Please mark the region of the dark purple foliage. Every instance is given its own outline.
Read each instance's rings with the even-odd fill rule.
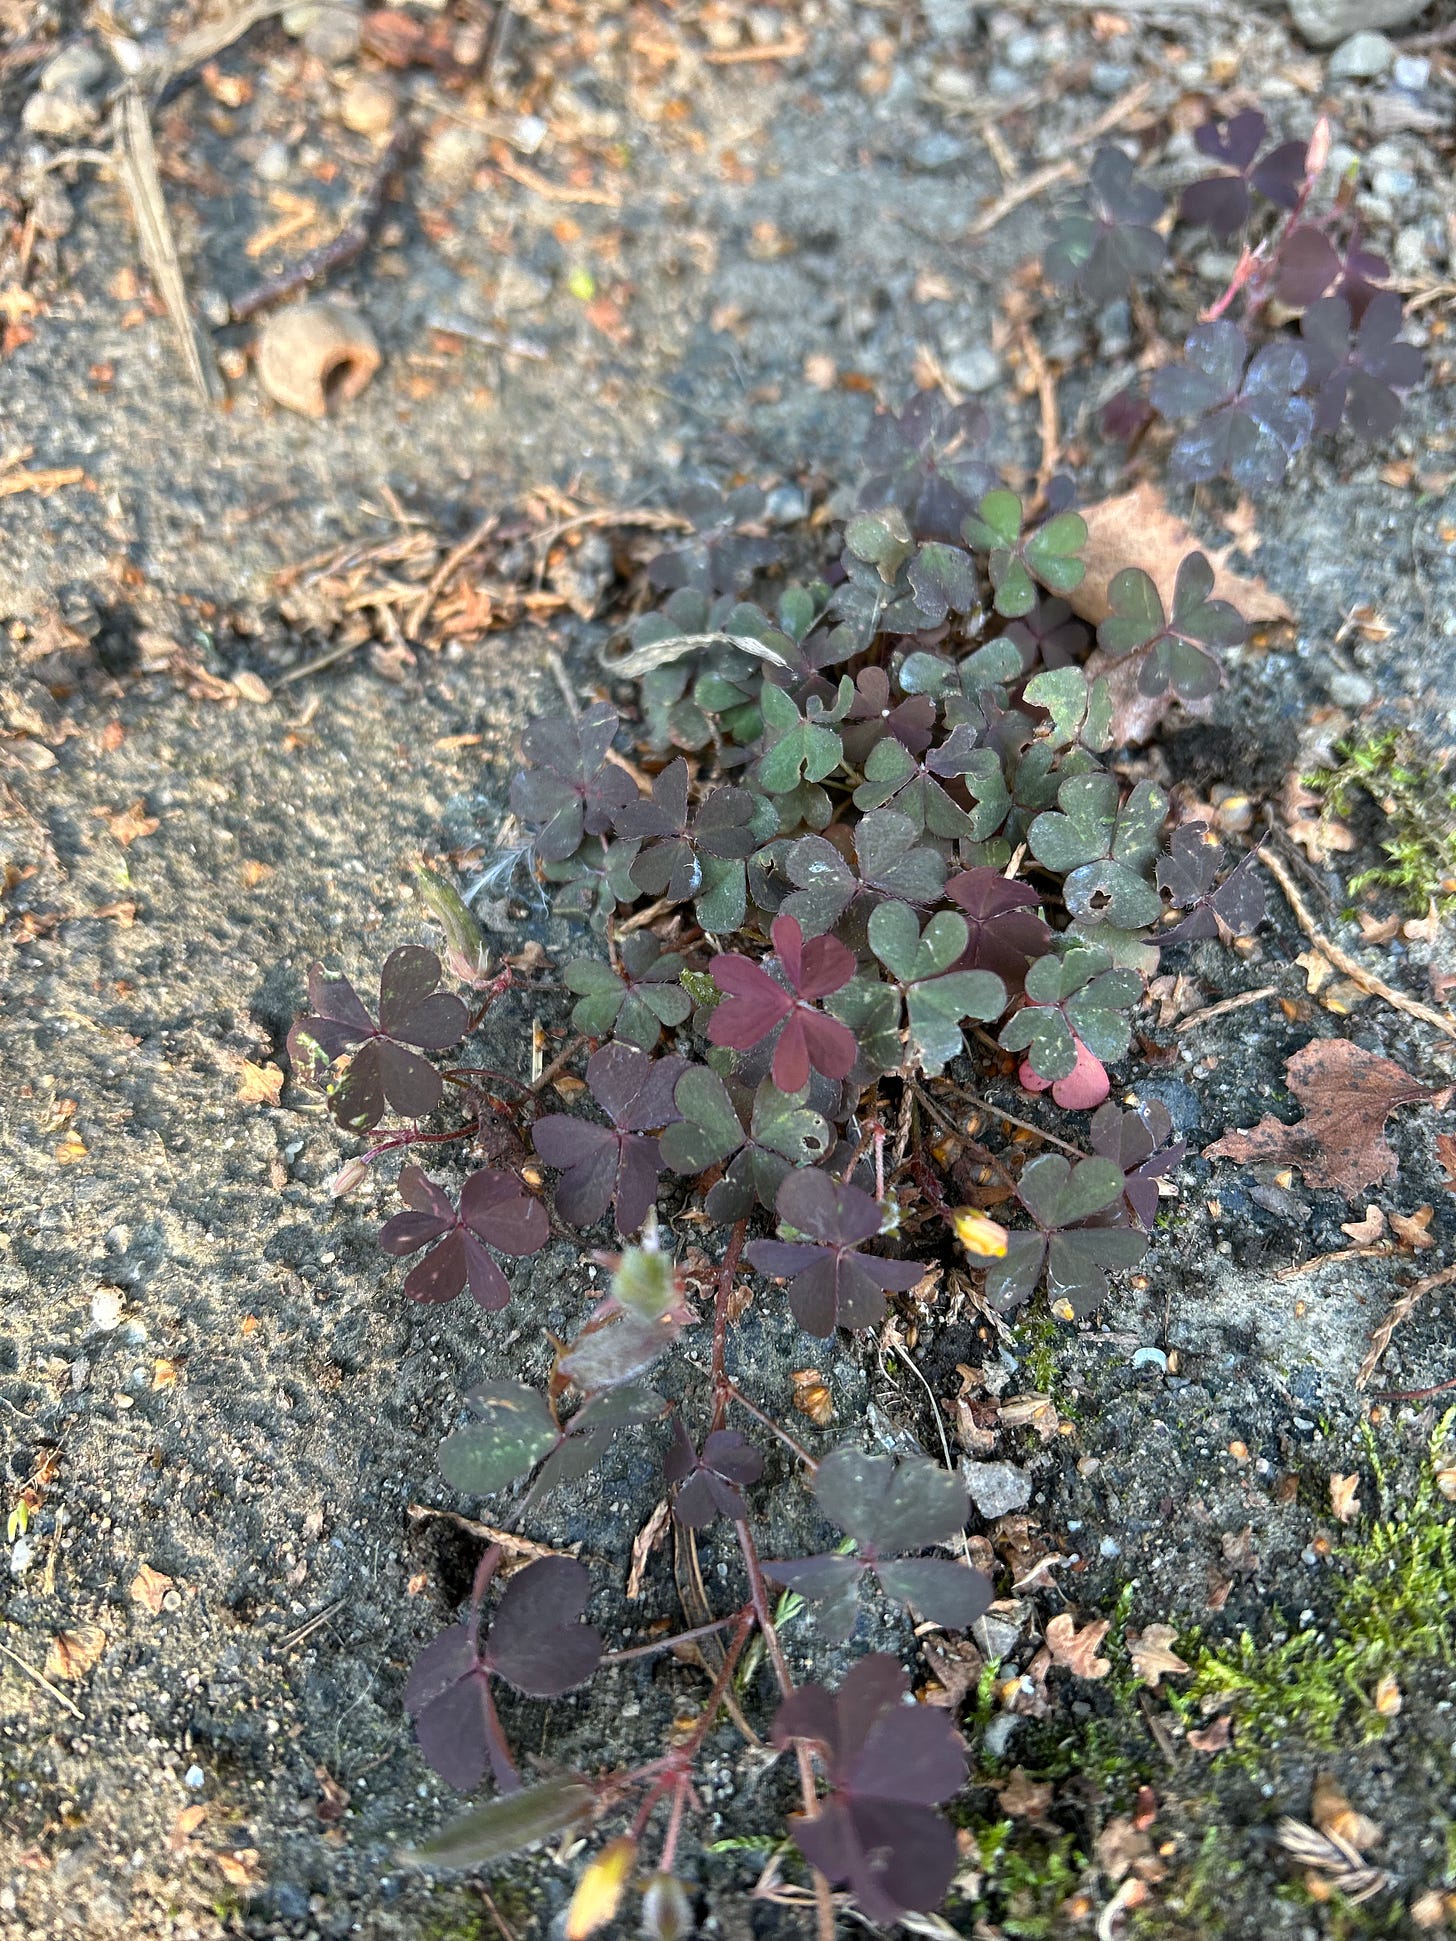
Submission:
[[[597,702],[576,721],[564,715],[533,722],[521,739],[525,767],[513,776],[510,793],[511,809],[534,833],[535,851],[544,862],[561,862],[575,854],[584,835],[605,835],[620,812],[637,799],[637,789],[630,776],[606,759],[620,719],[609,703]]]
[[[1043,1154],[1026,1163],[1016,1195],[1035,1223],[1034,1231],[1016,1230],[1009,1234],[1006,1256],[993,1262],[986,1276],[986,1295],[1004,1313],[1028,1300],[1045,1272],[1050,1297],[1074,1316],[1087,1315],[1107,1293],[1107,1273],[1136,1265],[1146,1254],[1147,1242],[1142,1234],[1121,1223],[1125,1182],[1121,1166],[1101,1154],[1071,1164],[1059,1154]]]
[[[1403,411],[1399,393],[1419,383],[1425,363],[1417,347],[1399,339],[1403,319],[1400,295],[1390,290],[1374,295],[1352,335],[1350,305],[1340,296],[1323,297],[1309,306],[1301,322],[1301,333],[1309,365],[1308,384],[1314,395],[1314,428],[1334,433],[1344,421],[1357,436],[1370,441],[1389,436]]]
[[[1100,306],[1125,296],[1130,284],[1151,275],[1163,261],[1166,244],[1153,226],[1163,209],[1163,198],[1153,187],[1137,179],[1133,163],[1121,149],[1105,145],[1094,157],[1084,198],[1085,211],[1065,216],[1058,224],[1043,261],[1046,274],[1053,283],[1073,288]]]
[[[530,1564],[511,1580],[501,1598],[486,1640],[480,1642],[480,1602],[474,1601],[466,1621],[437,1636],[415,1660],[404,1698],[424,1757],[446,1782],[461,1791],[476,1787],[489,1764],[502,1791],[515,1791],[521,1784],[497,1719],[490,1687],[495,1676],[530,1696],[554,1698],[588,1681],[600,1662],[603,1645],[596,1628],[580,1623],[590,1589],[586,1568],[572,1559],[548,1558]]]
[[[726,859],[745,859],[757,845],[749,827],[756,803],[750,791],[729,787],[715,789],[706,797],[690,819],[688,762],[680,756],[654,779],[650,798],[634,800],[617,814],[615,824],[618,835],[645,841],[631,870],[633,884],[646,895],[684,901],[698,893],[704,879],[699,854]]]
[[[389,1255],[402,1256],[429,1249],[405,1279],[405,1296],[418,1303],[443,1304],[454,1300],[467,1285],[474,1300],[485,1310],[503,1309],[510,1297],[510,1286],[487,1247],[519,1258],[538,1252],[550,1236],[547,1211],[514,1174],[489,1169],[472,1172],[462,1185],[459,1208],[415,1165],[405,1165],[399,1178],[399,1192],[410,1211],[393,1216],[380,1231],[379,1244]]]
[[[880,667],[863,668],[856,679],[854,697],[846,715],[842,739],[846,755],[853,765],[861,768],[872,747],[887,735],[893,736],[917,758],[929,748],[934,738],[936,711],[934,703],[927,696],[915,695],[896,701],[892,694],[887,673]]]
[[[1297,204],[1305,173],[1307,145],[1299,141],[1286,142],[1258,158],[1267,130],[1266,118],[1256,110],[1246,110],[1226,121],[1212,120],[1195,131],[1195,142],[1203,154],[1225,166],[1223,171],[1194,183],[1184,191],[1179,209],[1183,220],[1207,227],[1225,240],[1242,227],[1251,212],[1251,189],[1283,209],[1292,210]]]
[[[723,953],[712,958],[709,973],[726,998],[712,1012],[708,1032],[711,1043],[742,1051],[750,1050],[781,1026],[773,1057],[772,1078],[780,1093],[798,1093],[808,1084],[811,1069],[835,1080],[847,1077],[857,1057],[854,1037],[845,1025],[816,1008],[821,999],[841,989],[855,973],[854,954],[832,937],[818,937],[805,942],[797,919],[780,915],[771,926],[772,941],[788,990],[748,957]]]
[[[680,1523],[691,1528],[705,1528],[720,1516],[739,1522],[748,1515],[741,1489],[759,1480],[765,1462],[760,1451],[736,1430],[718,1430],[709,1434],[699,1454],[679,1415],[673,1423],[674,1440],[664,1459],[664,1473],[669,1483],[679,1485],[673,1501],[674,1514]]]
[[[1292,308],[1304,309],[1326,294],[1345,298],[1357,322],[1390,272],[1386,259],[1362,248],[1354,238],[1341,249],[1323,230],[1307,223],[1298,225],[1286,239],[1279,253],[1275,284],[1277,297]]]
[[[1030,675],[1039,667],[1050,668],[1078,664],[1085,659],[1090,637],[1087,629],[1064,600],[1042,596],[1028,614],[1006,624],[1005,633],[1023,652],[1023,673]]]
[[[973,401],[950,407],[937,390],[918,391],[900,414],[878,413],[867,436],[864,459],[868,475],[860,494],[860,505],[874,509],[893,504],[905,512],[914,531],[924,539],[957,540],[962,519],[998,481],[995,470],[975,452],[991,430],[986,412]]]
[[[1166,365],[1151,378],[1150,395],[1154,408],[1167,419],[1195,422],[1174,442],[1169,471],[1183,482],[1197,483],[1224,475],[1251,493],[1278,483],[1312,431],[1313,413],[1309,401],[1296,395],[1308,372],[1307,356],[1300,347],[1282,338],[1267,345],[1249,360],[1244,332],[1226,318],[1196,326],[1185,341],[1186,363]]]
[[[549,1164],[563,1171],[555,1199],[559,1212],[575,1226],[591,1225],[614,1205],[617,1231],[625,1236],[638,1230],[653,1205],[663,1164],[656,1137],[645,1137],[678,1117],[672,1090],[689,1061],[674,1055],[655,1060],[631,1045],[615,1042],[603,1047],[587,1062],[587,1088],[612,1121],[610,1128],[562,1113],[539,1119],[532,1132],[536,1151]]]
[[[1249,935],[1265,919],[1266,903],[1263,880],[1255,866],[1255,852],[1251,852],[1215,887],[1218,872],[1225,859],[1225,850],[1203,823],[1190,823],[1173,830],[1166,855],[1161,856],[1156,867],[1157,888],[1170,908],[1185,912],[1180,922],[1156,936],[1160,944],[1192,941],[1196,938]]]
[[[1020,989],[1029,963],[1049,950],[1053,933],[1037,913],[1042,900],[1033,889],[988,867],[977,867],[954,876],[946,886],[946,894],[965,914],[969,931],[969,945],[954,969],[993,971],[1013,991]]]
[[[312,1013],[296,1021],[289,1034],[289,1052],[295,1068],[321,1080],[326,1068],[346,1052],[353,1055],[343,1078],[326,1085],[330,1110],[344,1129],[363,1133],[377,1124],[388,1107],[408,1118],[424,1118],[439,1105],[444,1087],[437,1071],[416,1049],[443,1051],[460,1042],[469,1021],[468,1009],[458,997],[438,990],[441,968],[437,955],[419,946],[404,946],[389,953],[381,972],[378,1025],[371,1019],[349,978],[328,976],[317,963],[310,970],[308,984]]]
[[[1124,1199],[1143,1231],[1151,1232],[1155,1222],[1159,1196],[1156,1182],[1179,1165],[1187,1149],[1185,1140],[1174,1141],[1171,1115],[1161,1103],[1148,1100],[1127,1111],[1109,1099],[1093,1115],[1089,1138],[1094,1152],[1113,1161],[1124,1173]]]
[[[837,1325],[853,1329],[875,1326],[885,1313],[883,1289],[908,1290],[925,1274],[922,1262],[888,1260],[858,1250],[879,1234],[883,1221],[878,1203],[868,1194],[821,1171],[806,1169],[790,1173],[779,1189],[776,1202],[781,1234],[788,1227],[805,1238],[753,1241],[745,1252],[758,1271],[775,1278],[790,1278],[789,1303],[799,1324],[815,1336],[828,1337]]]
[[[800,1687],[784,1701],[775,1720],[771,1739],[779,1748],[804,1739],[820,1749],[833,1788],[815,1818],[796,1817],[790,1822],[794,1838],[808,1861],[836,1885],[847,1885],[863,1913],[874,1922],[894,1923],[905,1911],[929,1911],[940,1903],[956,1870],[957,1850],[953,1829],[931,1808],[958,1791],[965,1781],[967,1760],[946,1710],[907,1703],[909,1683],[898,1662],[886,1654],[874,1653],[859,1661],[844,1678],[837,1695],[814,1683]]]

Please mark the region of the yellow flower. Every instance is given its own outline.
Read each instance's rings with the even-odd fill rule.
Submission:
[[[1007,1254],[1007,1230],[983,1213],[971,1208],[962,1208],[951,1213],[950,1218],[958,1239],[969,1255],[980,1258],[1002,1258]]]

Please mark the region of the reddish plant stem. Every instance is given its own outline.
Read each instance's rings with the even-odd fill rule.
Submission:
[[[726,1355],[729,1305],[732,1293],[733,1280],[747,1235],[748,1222],[744,1218],[734,1225],[719,1271],[715,1292],[714,1326],[711,1369],[714,1403],[712,1430],[722,1429],[732,1384],[726,1372]]]
[[[760,1631],[781,1692],[785,1698],[792,1694],[794,1685],[775,1627],[767,1589],[753,1536],[746,1521],[735,1522],[735,1530],[748,1575],[752,1600]],[[810,1866],[814,1890],[818,1941],[834,1941],[835,1927],[833,1906],[829,1883],[819,1870]],[[810,1749],[801,1741],[795,1741],[804,1816],[808,1819],[818,1818],[819,1808]]]
[[[1427,1399],[1446,1392],[1456,1387],[1456,1375],[1443,1382],[1429,1387],[1403,1391],[1384,1391],[1372,1398],[1381,1402],[1401,1402]]]
[[[847,1184],[851,1179],[860,1162],[875,1142],[877,1133],[882,1136],[882,1130],[877,1119],[869,1127],[860,1139],[843,1168],[840,1175],[841,1184]]]
[[[658,1871],[664,1874],[671,1873],[685,1808],[690,1788],[686,1775],[678,1784],[674,1792],[668,1825],[658,1865]]]
[[[480,1129],[480,1120],[476,1118],[461,1128],[452,1131],[431,1134],[417,1131],[403,1131],[387,1135],[383,1141],[369,1151],[359,1156],[362,1163],[369,1164],[378,1158],[396,1150],[404,1149],[419,1143],[446,1143],[468,1138]]]
[[[470,1018],[466,1030],[466,1036],[478,1027],[496,1001],[511,989],[515,980],[513,969],[508,964],[481,990],[481,1002]]]
[[[718,1632],[740,1622],[745,1615],[752,1618],[751,1608],[746,1612],[736,1613],[671,1636],[643,1645],[605,1652],[600,1662],[604,1664],[618,1664],[649,1656]]]

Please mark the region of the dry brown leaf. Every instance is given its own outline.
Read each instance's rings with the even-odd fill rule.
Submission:
[[[107,1647],[107,1634],[99,1625],[83,1624],[72,1630],[62,1631],[55,1635],[48,1650],[45,1667],[46,1675],[53,1679],[78,1680],[86,1675],[98,1662]]]
[[[172,1827],[169,1844],[174,1850],[180,1848],[204,1823],[207,1812],[207,1805],[199,1803],[187,1806],[179,1811]]]
[[[1094,1620],[1078,1631],[1071,1614],[1063,1613],[1049,1620],[1045,1631],[1046,1643],[1055,1664],[1086,1680],[1096,1680],[1107,1676],[1111,1668],[1110,1661],[1096,1654],[1109,1628],[1109,1620]]]
[[[1259,579],[1247,580],[1223,567],[1217,556],[1166,505],[1157,489],[1144,481],[1128,493],[1079,509],[1089,531],[1082,555],[1086,570],[1081,584],[1066,596],[1077,615],[1097,626],[1110,615],[1108,588],[1116,572],[1133,565],[1150,574],[1170,612],[1178,565],[1191,553],[1203,551],[1215,568],[1214,596],[1230,601],[1247,621],[1258,624],[1293,620],[1291,609]]]
[[[1356,913],[1363,940],[1370,943],[1383,944],[1392,940],[1399,932],[1401,920],[1397,915],[1378,920],[1362,910]]]
[[[1221,1535],[1220,1546],[1225,1561],[1231,1569],[1241,1574],[1252,1575],[1257,1572],[1259,1563],[1258,1554],[1252,1539],[1252,1526],[1247,1524],[1237,1532],[1226,1532]]]
[[[284,1072],[272,1064],[261,1065],[245,1060],[242,1066],[236,1097],[242,1103],[278,1104],[284,1082]]]
[[[326,1767],[320,1765],[315,1768],[315,1776],[320,1784],[320,1797],[316,1810],[318,1819],[325,1824],[332,1824],[342,1819],[349,1804],[350,1794],[328,1771]]]
[[[1218,1715],[1208,1726],[1187,1732],[1186,1741],[1189,1746],[1198,1751],[1211,1754],[1228,1748],[1232,1739],[1232,1721],[1227,1713]]]
[[[665,1498],[657,1504],[633,1541],[626,1596],[629,1601],[636,1601],[641,1595],[649,1558],[661,1541],[670,1516],[670,1507]]]
[[[1322,1833],[1361,1852],[1380,1844],[1384,1837],[1381,1826],[1353,1808],[1331,1773],[1319,1773],[1312,1784],[1311,1821]]]
[[[1445,1190],[1456,1193],[1456,1135],[1438,1133],[1435,1138],[1436,1158],[1445,1177]]]
[[[1403,936],[1413,941],[1436,943],[1442,935],[1443,925],[1434,898],[1430,898],[1427,914],[1420,919],[1412,919],[1405,922],[1402,927]]]
[[[1435,1247],[1435,1240],[1429,1231],[1434,1215],[1434,1207],[1425,1202],[1409,1215],[1393,1213],[1390,1218],[1391,1229],[1401,1244],[1415,1251],[1424,1251]]]
[[[976,1646],[967,1639],[928,1635],[921,1640],[922,1655],[938,1684],[923,1693],[923,1702],[957,1710],[962,1702],[978,1685],[985,1661]]]
[[[153,1391],[161,1391],[175,1387],[178,1377],[178,1365],[173,1360],[158,1357],[153,1360],[153,1377],[151,1385]]]
[[[1381,1715],[1387,1717],[1397,1716],[1403,1708],[1403,1693],[1396,1677],[1391,1673],[1385,1673],[1378,1681],[1373,1697],[1374,1708]]]
[[[1128,1636],[1128,1644],[1134,1670],[1144,1685],[1156,1689],[1163,1675],[1186,1675],[1191,1669],[1171,1648],[1178,1634],[1175,1628],[1162,1622],[1145,1626],[1139,1637]]]
[[[172,1589],[174,1580],[144,1562],[139,1568],[129,1587],[131,1598],[140,1604],[154,1617],[159,1616],[164,1608],[163,1601],[168,1591]]]
[[[1034,1783],[1020,1765],[1012,1770],[1007,1781],[997,1789],[1001,1809],[1008,1817],[1035,1820],[1044,1818],[1052,1802],[1054,1791],[1052,1783]]]
[[[1329,1478],[1329,1493],[1333,1514],[1342,1523],[1352,1522],[1360,1513],[1358,1474],[1348,1474],[1332,1473]]]
[[[1225,1157],[1240,1163],[1259,1161],[1297,1165],[1309,1187],[1333,1189],[1352,1200],[1365,1189],[1393,1176],[1397,1158],[1383,1136],[1384,1119],[1399,1105],[1428,1099],[1434,1095],[1401,1067],[1339,1038],[1310,1042],[1290,1059],[1285,1073],[1291,1091],[1304,1109],[1305,1118],[1290,1126],[1268,1115],[1249,1131],[1231,1131],[1203,1151],[1203,1157]]]
[[[229,1885],[245,1889],[257,1886],[262,1881],[261,1856],[258,1849],[244,1848],[228,1852],[217,1852],[212,1857]]]
[[[106,821],[109,832],[121,846],[128,847],[136,840],[153,834],[159,826],[159,818],[147,815],[143,799],[139,798],[125,810],[117,811],[98,809],[92,813]]]
[[[1133,1869],[1153,1857],[1152,1843],[1147,1833],[1137,1828],[1129,1815],[1118,1815],[1109,1820],[1095,1841],[1097,1858],[1103,1871],[1113,1883],[1119,1882]]]
[[[1377,1205],[1367,1204],[1365,1215],[1362,1219],[1341,1224],[1341,1231],[1360,1246],[1373,1245],[1382,1237],[1386,1225],[1384,1212]]]

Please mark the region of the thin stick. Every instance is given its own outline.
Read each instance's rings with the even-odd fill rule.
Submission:
[[[1075,179],[1081,172],[1078,164],[1068,157],[1034,172],[1013,185],[963,232],[966,240],[974,240],[985,235],[1022,204],[1061,182]],[[1071,137],[1067,145],[1074,148],[1094,141],[1130,117],[1146,100],[1153,86],[1150,80],[1138,84],[1087,127]]]
[[[743,1614],[735,1613],[729,1616],[712,1621],[683,1632],[639,1646],[604,1652],[600,1662],[604,1664],[617,1664],[649,1656],[716,1633],[740,1622]]]
[[[67,1696],[7,1645],[0,1641],[0,1651],[69,1712],[76,1720],[83,1720],[85,1715]]]
[[[159,174],[148,109],[134,84],[127,83],[118,104],[116,130],[118,172],[130,201],[144,260],[173,323],[192,382],[204,402],[210,402],[221,390],[215,367],[205,366],[188,306],[186,290]]]
[[[1079,1160],[1088,1157],[1085,1151],[1036,1125],[1018,1117],[995,1103],[956,1085],[953,1089],[957,1096],[1054,1146]]]
[[[794,60],[807,51],[809,44],[807,33],[796,31],[773,43],[722,50],[717,49],[704,52],[702,57],[706,64],[721,66],[744,64],[762,61]]]
[[[413,139],[413,129],[402,120],[384,151],[374,175],[361,194],[348,221],[333,240],[304,256],[289,270],[256,286],[232,303],[229,314],[233,323],[247,322],[259,312],[350,266],[363,254],[382,211],[387,191]]]
[[[535,1560],[574,1555],[572,1551],[562,1551],[513,1534],[498,1527],[466,1517],[459,1513],[413,1503],[407,1505],[407,1514],[415,1521],[430,1519],[443,1520],[468,1534],[497,1545],[503,1549]]]
[[[1402,1292],[1372,1335],[1369,1349],[1356,1377],[1355,1388],[1362,1390],[1367,1387],[1395,1331],[1407,1318],[1421,1299],[1436,1288],[1456,1282],[1456,1263],[1435,1274],[1413,1284]]]
[[[550,201],[565,204],[599,206],[615,209],[621,207],[621,198],[615,191],[594,187],[575,189],[558,185],[537,171],[508,157],[492,159],[492,166],[509,179]]]
[[[1357,1258],[1391,1258],[1395,1249],[1388,1245],[1375,1246],[1353,1246],[1314,1256],[1276,1272],[1274,1279],[1282,1283],[1304,1277],[1329,1265]]]
[[[289,1634],[274,1647],[275,1653],[281,1654],[294,1648],[326,1623],[342,1609],[346,1599],[341,1597]]]
[[[426,585],[415,608],[404,625],[407,636],[418,637],[421,627],[436,599],[454,573],[486,539],[499,523],[499,513],[492,512],[482,519],[471,533],[450,552]]]
[[[1267,986],[1233,996],[1181,1020],[1175,1027],[1175,1031],[1180,1034],[1218,1017],[1223,1016],[1277,995],[1277,986]]]
[[[818,1462],[795,1437],[749,1399],[735,1383],[727,1379],[726,1388],[729,1399],[755,1418],[789,1448],[812,1475],[818,1469]]]
[[[1037,474],[1037,490],[1044,491],[1060,457],[1060,430],[1055,388],[1050,371],[1033,331],[1027,324],[1018,328],[1017,340],[1035,384],[1039,402],[1039,431],[1041,446],[1041,460]]]
[[[1364,991],[1379,997],[1396,1009],[1434,1027],[1449,1037],[1456,1038],[1456,1022],[1422,1002],[1409,998],[1372,974],[1319,930],[1286,865],[1265,845],[1254,852],[1259,862],[1275,879],[1301,928],[1333,965]]]
[[[532,1083],[530,1089],[533,1095],[538,1095],[564,1068],[569,1061],[589,1040],[584,1036],[578,1036],[570,1041],[566,1046]]]

